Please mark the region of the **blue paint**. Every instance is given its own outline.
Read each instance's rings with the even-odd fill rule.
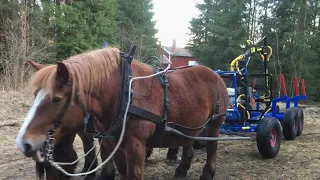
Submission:
[[[290,97],[286,95],[278,98],[274,98],[270,99],[271,103],[271,112],[270,110],[264,114],[265,109],[261,109],[260,102],[256,102],[256,110],[248,110],[250,114],[250,120],[243,122],[241,118],[240,107],[238,107],[237,99],[238,97],[238,79],[242,77],[249,78],[247,66],[250,60],[251,53],[250,49],[246,51],[244,60],[246,65],[239,71],[241,72],[235,71],[223,71],[219,69],[216,70],[216,73],[223,77],[228,77],[233,80],[232,87],[228,88],[235,88],[234,103],[234,107],[229,107],[226,113],[226,120],[220,129],[221,133],[227,134],[233,132],[256,132],[259,125],[259,120],[265,117],[273,117],[277,118],[281,123],[283,119],[284,112],[277,111],[277,103],[282,102],[286,103],[286,109],[290,108],[291,103],[293,101],[294,107],[298,107],[299,100],[306,100],[306,95]],[[272,87],[272,75],[265,73],[267,72],[266,67],[266,63],[264,69],[264,74],[255,75],[257,77],[261,77],[270,83],[270,87]],[[254,99],[259,99],[262,97],[258,94],[253,94]],[[205,136],[205,130],[200,136]],[[271,88],[267,90],[271,90]]]
[[[227,110],[226,117],[226,122],[222,125],[221,129],[221,133],[240,132],[256,132],[259,124],[259,119],[266,117],[273,117],[277,118],[281,123],[283,119],[284,112],[277,112],[277,103],[282,102],[286,102],[286,109],[290,107],[290,103],[292,102],[294,103],[294,107],[298,107],[299,100],[306,100],[306,95],[291,97],[290,98],[286,95],[278,98],[273,98],[271,101],[271,110],[263,115],[263,112],[249,111],[250,115],[250,120],[247,122],[240,122],[241,116],[238,106],[236,102],[238,97],[237,89],[238,89],[237,77],[238,79],[241,75],[236,71],[226,71],[218,70],[216,71],[220,76],[227,77],[225,76],[232,77],[233,83],[233,87],[231,87],[235,89],[235,94],[234,98],[235,106],[232,108]],[[244,68],[240,71],[243,75],[247,76],[248,72],[248,68]],[[260,103],[256,101],[256,110],[264,110],[260,108]],[[257,94],[253,94],[254,99],[258,99],[261,97]],[[206,135],[203,132],[201,135],[202,136]]]

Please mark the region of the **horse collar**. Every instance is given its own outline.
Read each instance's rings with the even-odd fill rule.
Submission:
[[[132,74],[131,63],[133,59],[133,55],[128,55],[121,53],[120,56],[121,56],[122,74],[122,83],[119,100],[117,114],[117,118],[112,122],[106,137],[109,137],[117,139],[119,136],[121,127],[123,123],[123,119],[125,114],[127,104],[129,101],[128,97],[129,93],[132,93],[130,89],[129,88],[129,84],[131,77],[132,79]],[[168,88],[168,82],[167,75],[165,74],[163,75],[162,75],[164,80],[162,81],[165,83],[162,83],[165,90],[165,105],[163,115],[160,116],[139,107],[132,105],[132,102],[129,106],[127,119],[128,118],[129,119],[132,114],[143,118],[157,124],[163,124],[167,122],[168,111],[169,107]]]
[[[93,134],[97,138],[117,139],[119,136],[126,110],[127,103],[129,102],[128,96],[131,91],[129,88],[129,83],[132,77],[132,72],[131,65],[133,58],[135,45],[130,53],[126,54],[120,51],[121,63],[121,73],[122,81],[119,98],[117,110],[117,118],[111,122],[110,128],[106,134],[102,132],[97,132],[89,128],[87,128],[93,124],[93,119],[91,115],[87,113],[85,114],[84,125],[85,128],[84,131]],[[131,114],[137,115],[157,124],[164,122],[166,122],[167,118],[169,102],[168,104],[168,81],[166,75],[163,75],[163,83],[160,83],[165,87],[165,105],[164,112],[162,116],[157,115],[151,112],[136,106],[130,104],[128,112],[127,119],[129,119]]]

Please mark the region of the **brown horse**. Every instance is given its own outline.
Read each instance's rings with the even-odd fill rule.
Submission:
[[[62,137],[60,141],[56,145],[54,150],[55,160],[61,162],[63,161],[68,162],[72,162],[77,159],[77,155],[73,147],[73,144],[76,134],[80,137],[83,144],[84,153],[87,153],[93,146],[93,137],[91,134],[83,132],[84,126],[83,116],[80,108],[76,106],[73,106],[71,111],[65,115],[64,119],[68,119],[69,121],[74,123],[71,127],[69,126],[65,127],[62,125],[59,127],[64,129]],[[36,162],[36,170],[38,179],[42,179],[46,171],[46,179],[50,180],[50,179],[54,180],[58,179],[62,180],[71,178],[57,170],[48,163]],[[115,168],[113,162],[109,162],[103,167],[99,178],[104,179],[113,180],[115,177]],[[97,166],[97,160],[95,160],[95,149],[85,157],[84,167],[81,172],[86,172],[93,169]],[[167,159],[172,160],[176,160],[177,158],[178,149],[173,148],[168,150]],[[44,65],[31,61],[29,61],[30,66],[37,71],[48,65]],[[75,168],[77,164],[72,165],[64,166],[64,169],[73,174]],[[102,145],[100,151],[102,161],[106,158],[108,154]],[[94,179],[95,173],[86,176],[85,180]],[[151,154],[153,149],[149,148],[147,152],[147,159]],[[81,120],[69,120],[75,118],[79,118]],[[67,122],[68,120],[62,120]],[[79,123],[77,125],[75,123]]]
[[[61,140],[56,142],[54,150],[54,160],[60,162],[72,162],[77,159],[77,155],[73,147],[73,143],[77,133],[80,138],[83,144],[83,150],[85,154],[94,147],[94,139],[92,135],[88,133],[84,132],[84,116],[80,108],[76,106],[72,106],[74,107],[70,107],[70,111],[66,113],[63,119],[65,126],[63,125],[60,127],[63,129],[61,134]],[[53,167],[48,163],[36,162],[36,170],[38,179],[43,179],[45,173],[47,180],[58,180],[56,179],[65,180],[70,179],[70,177],[65,175]],[[95,157],[96,152],[94,148],[85,158],[84,166],[81,172],[86,172],[93,169],[97,166],[98,161]],[[111,161],[104,166],[100,176],[101,179],[108,179],[113,180],[115,176],[115,168],[112,161]],[[37,71],[49,65],[44,65],[29,61],[30,66],[36,71]],[[70,173],[73,173],[76,167],[77,163],[76,164],[63,166],[65,170]],[[106,154],[105,149],[101,146],[101,157],[104,161]],[[85,176],[84,180],[94,179],[95,173]],[[72,125],[70,126],[71,121]]]
[[[30,84],[35,88],[36,96],[34,103],[27,116],[16,140],[18,147],[25,156],[32,157],[36,155],[47,139],[48,132],[54,133],[54,138],[58,139],[62,130],[57,125],[61,120],[69,106],[79,106],[84,105],[86,111],[98,118],[94,121],[97,131],[105,132],[110,128],[112,121],[117,117],[117,110],[122,80],[121,73],[121,59],[119,50],[115,48],[104,48],[75,56],[51,66],[46,67],[38,71],[32,78]],[[168,121],[177,124],[193,128],[201,126],[219,112],[227,112],[228,96],[226,87],[221,77],[214,71],[204,66],[199,65],[193,67],[177,70],[168,74],[170,107]],[[183,146],[182,158],[176,172],[176,176],[184,176],[189,168],[193,154],[190,140],[170,133],[157,132],[157,124],[139,116],[134,115],[127,121],[127,125],[121,145],[113,157],[120,175],[121,179],[143,179],[143,173],[146,151],[146,145],[149,141],[150,147],[174,147]],[[158,115],[162,113],[164,105],[164,91],[159,81],[152,82],[152,78],[133,81],[133,89],[136,93],[132,97],[132,104]],[[217,141],[209,141],[206,146],[207,154],[206,162],[200,179],[213,179],[216,166]],[[226,117],[217,115],[206,126],[206,133],[210,138],[219,136],[221,125]],[[135,60],[131,64],[133,77],[144,76],[152,74],[152,68]],[[194,130],[181,129],[181,132],[191,136],[198,136],[203,129]],[[105,139],[103,143],[104,147],[111,151],[117,140]],[[162,133],[162,138],[150,142],[155,133]],[[140,96],[148,93],[151,86],[151,92],[150,96]],[[57,127],[56,132],[51,130]]]

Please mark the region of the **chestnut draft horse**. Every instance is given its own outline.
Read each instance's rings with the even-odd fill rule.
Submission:
[[[33,157],[39,152],[46,141],[49,133],[52,137],[57,138],[60,132],[59,127],[61,120],[69,106],[75,106],[84,107],[84,110],[97,118],[94,122],[97,132],[107,132],[111,126],[113,121],[117,116],[120,92],[122,87],[122,68],[123,59],[118,49],[108,47],[106,48],[92,51],[71,57],[54,65],[46,67],[36,72],[31,79],[30,83],[36,90],[36,97],[34,103],[27,116],[17,138],[17,144],[22,153],[28,157]],[[214,116],[220,112],[224,113],[227,111],[228,97],[227,89],[221,77],[214,71],[204,66],[198,65],[168,73],[169,88],[168,86],[169,110],[166,125],[171,124],[185,134],[191,136],[197,136],[203,131],[202,126],[206,123],[206,133],[208,137],[219,137],[221,124],[224,122],[225,116]],[[138,115],[131,115],[126,124],[125,132],[120,147],[113,157],[120,175],[121,179],[143,179],[143,174],[146,151],[146,146],[153,147],[174,147],[183,146],[182,158],[176,172],[176,176],[185,176],[190,166],[193,153],[191,140],[163,130],[160,125]],[[160,116],[164,108],[164,90],[160,81],[157,77],[137,80],[133,84],[132,104]],[[217,141],[209,141],[206,146],[207,157],[201,177],[202,180],[213,179],[216,166]],[[132,77],[152,75],[153,71],[151,67],[135,60],[131,63]],[[106,139],[102,141],[104,146],[110,152],[117,142],[117,139]]]
[[[54,150],[54,160],[60,162],[72,162],[77,159],[77,155],[73,147],[73,144],[76,134],[80,137],[83,144],[83,149],[85,154],[94,147],[94,137],[89,133],[84,132],[84,116],[81,110],[78,106],[72,106],[66,113],[63,118],[63,122],[60,127],[61,129],[60,137],[56,138],[56,144]],[[47,180],[66,180],[71,178],[65,175],[52,166],[47,162],[39,162],[41,157],[36,157],[36,170],[38,179],[43,179],[45,172]],[[97,166],[98,162],[99,161],[95,158],[96,152],[94,148],[85,158],[84,166],[81,172],[86,172],[93,169]],[[112,160],[103,166],[99,179],[108,179],[112,180],[115,176],[115,168]],[[31,61],[29,61],[29,65],[36,71],[48,66]],[[77,163],[76,164],[63,166],[68,173],[73,173],[76,167]],[[107,155],[105,149],[101,145],[100,151],[101,159],[104,160]],[[83,180],[89,180],[95,178],[95,172],[86,176]]]
[[[73,144],[76,134],[80,137],[83,144],[83,149],[85,154],[93,147],[93,143],[94,139],[92,134],[84,132],[84,121],[70,120],[71,119],[84,119],[84,115],[82,113],[80,108],[76,106],[72,106],[70,110],[65,114],[63,122],[65,122],[59,126],[64,130],[58,135],[62,136],[60,141],[56,141],[56,144],[54,150],[54,160],[60,162],[72,162],[77,159],[77,155],[73,147]],[[46,171],[46,179],[49,180],[66,179],[70,179],[70,177],[65,175],[50,165],[50,163],[42,163],[36,161],[36,170],[38,179],[43,179],[44,174]],[[104,179],[113,180],[115,177],[115,168],[112,160],[103,166],[99,179]],[[95,149],[88,154],[85,158],[84,166],[81,172],[86,172],[95,168],[98,162],[95,158]],[[172,160],[177,160],[178,148],[169,148],[167,155],[167,159]],[[40,64],[33,61],[28,61],[29,65],[36,71],[37,71],[49,65]],[[108,154],[105,149],[101,145],[100,150],[101,159],[105,160]],[[65,166],[64,167],[65,170],[70,173],[73,173],[75,168],[77,164]],[[95,172],[86,176],[83,180],[95,179]],[[146,158],[150,156],[152,152],[152,148],[148,148]],[[71,128],[69,122],[73,123]],[[74,124],[78,122],[78,125]]]

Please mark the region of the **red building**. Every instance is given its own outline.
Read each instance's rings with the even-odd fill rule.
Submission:
[[[177,48],[176,46],[176,42],[174,39],[172,47],[162,46],[160,48],[160,59],[162,64],[168,64],[170,60],[172,62],[171,67],[188,66],[196,65],[198,64],[198,60],[193,56],[191,52],[184,48]]]

